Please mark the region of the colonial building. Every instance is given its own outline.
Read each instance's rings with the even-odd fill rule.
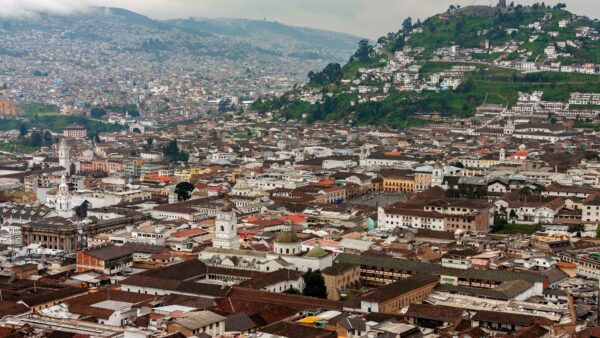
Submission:
[[[82,126],[78,125],[69,125],[63,129],[63,136],[69,138],[86,138],[87,136],[86,128]]]
[[[131,267],[133,263],[133,251],[125,247],[112,245],[109,245],[80,251],[77,252],[76,259],[76,271],[79,272],[93,271],[109,275],[115,275]]]

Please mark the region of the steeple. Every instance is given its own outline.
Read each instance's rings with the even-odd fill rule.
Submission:
[[[215,237],[213,240],[213,247],[228,249],[239,249],[240,244],[238,235],[237,234],[237,217],[234,204],[226,197],[224,205],[217,214],[215,225]]]
[[[65,174],[61,177],[61,182],[59,186],[58,191],[57,197],[55,203],[55,210],[57,214],[61,217],[68,218],[73,217],[74,213],[71,206],[71,198]]]
[[[61,142],[59,146],[58,154],[59,160],[59,165],[63,167],[67,171],[68,171],[71,164],[69,150],[69,148],[66,142],[66,138],[62,138]]]

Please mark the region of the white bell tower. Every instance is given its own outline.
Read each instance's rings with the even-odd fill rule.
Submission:
[[[71,206],[71,197],[69,191],[68,184],[67,186],[66,176],[63,175],[61,179],[61,184],[59,185],[58,194],[55,203],[55,210],[57,214],[61,217],[68,218],[73,217],[74,212]]]
[[[499,156],[499,160],[500,162],[504,162],[506,159],[506,153],[504,148],[503,147],[500,151]]]
[[[213,240],[213,247],[217,248],[232,249],[239,249],[240,245],[239,238],[237,234],[237,217],[232,202],[226,199],[225,203],[217,215],[215,225],[215,237]]]
[[[506,123],[506,124],[504,128],[504,134],[508,135],[512,135],[514,133],[515,129],[514,123],[510,118]]]
[[[69,150],[65,137],[64,139],[63,137],[60,143],[58,153],[59,161],[59,165],[63,167],[67,173],[68,172],[69,172],[71,164]]]

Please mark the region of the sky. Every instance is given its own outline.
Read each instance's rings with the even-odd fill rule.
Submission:
[[[444,11],[452,4],[469,5],[474,4],[487,5],[498,0],[0,0],[0,17],[28,16],[40,11],[74,15],[90,6],[108,6],[129,9],[156,19],[184,18],[193,17],[266,19],[292,25],[317,28],[348,33],[363,37],[375,38],[399,29],[405,17],[424,18]],[[560,0],[567,3],[568,9],[578,14],[584,14],[593,18],[600,18],[600,7],[597,0]],[[515,3],[527,4],[543,0],[519,0]],[[545,3],[556,4],[557,0],[550,0]]]

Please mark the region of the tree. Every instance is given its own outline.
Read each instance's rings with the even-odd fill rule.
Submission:
[[[532,193],[532,191],[530,187],[526,186],[524,187],[520,190],[520,194],[523,195],[531,195]]]
[[[86,200],[79,206],[75,208],[75,212],[76,214],[79,218],[83,218],[87,217],[87,214],[90,203]]]
[[[402,29],[406,34],[411,33],[413,28],[412,19],[413,18],[409,17],[405,19],[402,24]]]
[[[373,52],[373,47],[369,44],[369,40],[368,39],[364,39],[359,41],[358,45],[358,49],[355,53],[351,58],[350,61],[367,62],[370,60],[371,53]]]
[[[31,146],[36,147],[36,148],[41,146],[43,141],[43,137],[41,132],[40,131],[36,131],[32,133],[31,138]]]
[[[147,145],[152,146],[154,142],[154,139],[152,137],[148,137],[146,140]]]
[[[558,10],[562,10],[566,9],[567,6],[566,3],[559,3],[554,6],[554,9]]]
[[[44,146],[50,146],[54,143],[53,140],[52,136],[49,131],[45,131],[43,135],[43,142]]]
[[[19,130],[20,136],[23,137],[28,134],[28,129],[27,125],[23,123],[23,124],[20,125]]]
[[[304,281],[305,285],[305,289],[303,291],[303,295],[312,297],[323,298],[327,298],[327,292],[324,280],[322,276],[320,271],[307,271],[303,276]]]
[[[196,188],[191,183],[187,182],[182,182],[178,184],[177,184],[175,189],[175,193],[176,193],[178,197],[178,201],[185,201],[190,199],[191,197],[191,192]]]
[[[513,209],[512,208],[509,214],[509,218],[512,220],[516,219],[517,217],[516,211]],[[514,221],[513,222],[514,224]]]
[[[97,107],[95,107],[90,110],[90,116],[94,118],[100,118],[106,115],[107,113],[105,109]]]
[[[176,140],[175,139],[171,141],[163,148],[163,155],[168,159],[173,162],[182,161],[182,162],[186,162],[189,158],[189,154],[185,152],[179,150],[179,148]]]
[[[340,64],[336,63],[330,63],[320,72],[316,72],[311,71],[308,75],[310,84],[323,85],[333,83],[338,83],[342,80],[343,76],[342,68],[341,68]]]

